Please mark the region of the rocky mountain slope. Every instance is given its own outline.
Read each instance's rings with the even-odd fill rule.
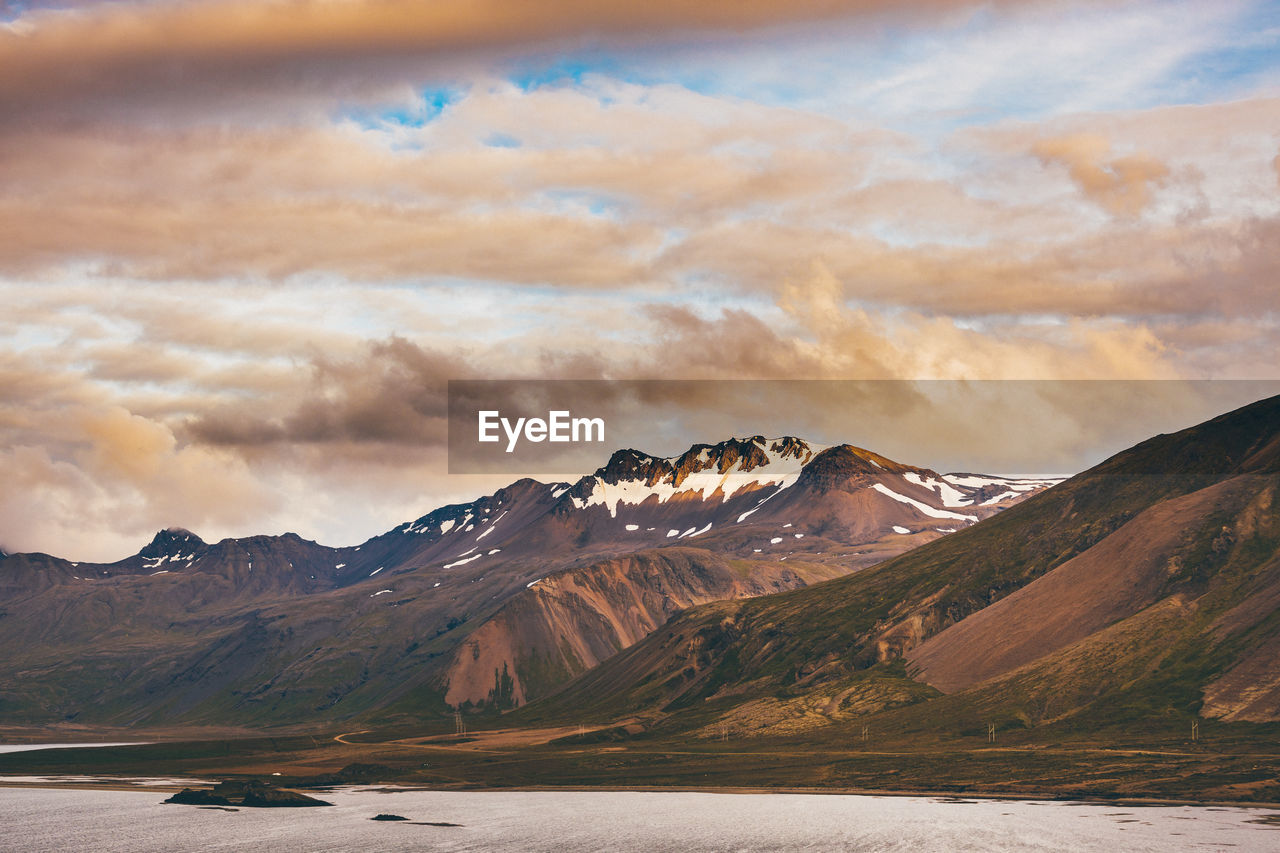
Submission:
[[[183,721],[289,724],[373,714],[441,713],[449,705],[515,705],[541,695],[640,639],[688,606],[791,589],[855,571],[988,517],[1052,483],[970,475],[947,475],[900,464],[852,446],[816,447],[795,438],[753,438],[697,446],[669,460],[629,450],[616,452],[605,467],[573,484],[523,480],[468,504],[445,506],[354,547],[328,548],[290,534],[206,542],[187,530],[163,530],[138,554],[112,564],[79,564],[40,554],[0,555],[0,644],[13,651],[0,661],[0,720],[61,719],[135,724]]]
[[[686,611],[630,649],[604,662],[528,713],[631,718],[639,711],[650,726],[773,734],[857,721],[898,731],[1049,725],[1091,727],[1202,717],[1233,721],[1280,721],[1280,398],[1271,398],[1172,435],[1159,435],[991,519],[857,573],[802,590],[745,601],[722,601]]]

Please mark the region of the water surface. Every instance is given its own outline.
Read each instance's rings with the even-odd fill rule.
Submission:
[[[10,744],[0,743],[0,753],[6,753],[52,749],[81,748],[94,748],[139,745],[145,745],[145,742],[116,742],[112,743],[96,742],[82,742],[78,743],[16,743]]]
[[[387,794],[365,788],[347,788],[320,795],[336,804],[330,808],[225,811],[161,804],[164,794],[153,792],[0,788],[0,850],[26,852],[81,850],[115,853],[138,851],[227,851],[257,848],[274,851],[553,851],[559,853],[586,851],[897,851],[904,853],[975,851],[1116,851],[1280,850],[1280,831],[1248,822],[1273,813],[1266,810],[1195,807],[1136,807],[1032,801],[958,801],[933,798],[836,795],[613,792],[460,792],[402,791]],[[415,822],[456,822],[456,827],[370,821],[377,813],[395,813]]]

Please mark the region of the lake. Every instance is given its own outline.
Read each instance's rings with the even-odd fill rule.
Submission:
[[[0,743],[0,753],[9,753],[50,749],[107,747],[141,745],[146,742],[117,742],[113,743],[101,742],[83,742],[79,743],[32,743],[28,744],[14,743]]]
[[[934,851],[1105,851],[1280,850],[1280,830],[1250,822],[1275,813],[1264,809],[1162,806],[1148,807],[1031,801],[959,800],[925,797],[800,794],[734,794],[675,792],[510,792],[381,791],[355,787],[319,795],[336,804],[333,808],[224,811],[163,804],[160,792],[0,788],[0,851],[45,851],[226,851],[259,848],[274,851],[601,851],[903,851],[907,853]],[[415,823],[370,821],[378,812],[402,815]],[[448,822],[461,826],[431,826],[427,822]]]

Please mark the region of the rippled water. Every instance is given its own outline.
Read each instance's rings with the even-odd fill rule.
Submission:
[[[336,804],[334,808],[223,811],[159,803],[165,795],[153,792],[0,788],[0,851],[212,851],[257,848],[273,851],[618,851],[1032,851],[1280,850],[1280,831],[1248,822],[1271,813],[1265,810],[1194,807],[1134,807],[1033,801],[960,801],[930,798],[837,795],[610,792],[448,792],[341,789],[322,796]],[[370,821],[377,813],[395,813],[413,821],[456,823],[456,827]]]

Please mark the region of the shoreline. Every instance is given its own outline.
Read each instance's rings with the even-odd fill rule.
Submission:
[[[564,786],[456,787],[372,783],[367,785],[324,785],[325,789],[356,788],[390,794],[399,792],[428,791],[470,793],[557,793],[629,792],[640,793],[691,793],[737,795],[766,795],[775,794],[906,798],[913,797],[955,801],[959,803],[971,800],[1019,802],[1073,803],[1085,805],[1109,805],[1135,807],[1184,807],[1280,810],[1280,802],[1254,802],[1144,798],[1122,798],[1077,797],[1041,792],[1023,792],[1015,795],[980,792],[958,794],[954,792],[836,788],[725,786],[642,786],[628,785]],[[60,781],[53,777],[46,777],[51,781],[43,782],[0,778],[0,788],[175,793],[192,785],[130,784],[123,778],[118,782],[106,781],[99,782],[75,780]],[[213,778],[199,784],[215,784]],[[143,780],[155,777],[130,777]]]

